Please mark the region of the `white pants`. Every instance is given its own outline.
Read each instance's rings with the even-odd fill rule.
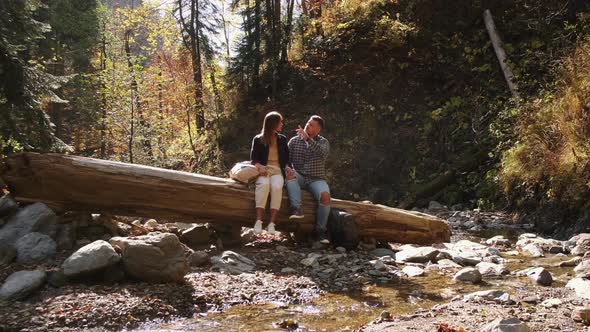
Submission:
[[[281,205],[284,180],[280,169],[276,167],[268,166],[267,176],[259,176],[256,182],[255,197],[256,208],[261,208],[265,209],[269,193],[271,196],[270,208],[273,209],[279,210]]]

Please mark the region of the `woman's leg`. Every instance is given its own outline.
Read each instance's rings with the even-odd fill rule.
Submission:
[[[270,176],[271,205],[270,203],[271,210],[270,223],[275,223],[277,214],[280,209],[283,194],[283,190],[284,180],[281,173]]]
[[[262,231],[262,222],[267,201],[270,190],[270,178],[266,176],[260,176],[256,182],[255,196],[256,212],[256,221],[254,227],[254,232],[257,234]]]

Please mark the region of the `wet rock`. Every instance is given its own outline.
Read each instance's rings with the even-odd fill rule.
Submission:
[[[0,298],[7,300],[18,300],[26,298],[28,296],[43,285],[46,279],[46,272],[42,270],[36,270],[32,271],[21,271],[11,274],[6,280],[0,289]]]
[[[22,237],[16,242],[15,247],[17,251],[17,261],[20,263],[31,263],[40,262],[55,256],[57,247],[56,243],[47,235],[35,232],[32,232]]]
[[[543,286],[550,286],[553,281],[553,279],[551,273],[544,268],[543,267],[539,267],[528,271],[527,276],[538,284],[539,284]]]
[[[421,247],[417,248],[411,248],[405,249],[395,254],[396,261],[405,262],[426,263],[426,262],[434,260],[438,254],[439,250],[432,247]]]
[[[517,318],[509,318],[505,319],[499,318],[486,325],[482,330],[482,332],[531,332],[528,326]]]
[[[370,255],[377,257],[389,256],[393,258],[395,258],[395,252],[389,249],[385,248],[379,248],[372,250],[370,253]]]
[[[586,306],[587,307],[576,307],[572,312],[571,317],[574,321],[581,322],[585,325],[590,325],[590,307]]]
[[[180,241],[192,247],[202,245],[206,245],[209,243],[211,234],[209,228],[205,225],[196,225],[183,231],[181,236]]]
[[[526,252],[532,257],[543,257],[544,255],[542,249],[536,245],[531,243],[526,245],[522,248],[524,252]]]
[[[209,262],[209,255],[204,251],[196,251],[192,253],[191,253],[188,259],[189,261],[190,266],[194,266],[199,267],[197,266],[202,266]]]
[[[103,240],[98,240],[81,248],[66,259],[62,265],[63,270],[65,275],[69,277],[74,277],[85,274],[91,273],[115,264],[120,260],[120,256],[116,253],[114,248],[107,242]]]
[[[224,251],[221,256],[213,256],[210,260],[213,265],[213,269],[223,271],[231,274],[235,274],[248,273],[254,271],[256,265],[253,261],[246,257],[235,252],[231,251]]]
[[[509,273],[508,268],[504,265],[485,262],[481,262],[476,265],[476,266],[479,271],[483,277],[500,277],[504,275]]]
[[[504,291],[498,290],[485,290],[483,291],[479,291],[468,294],[463,297],[464,302],[486,302],[507,303],[511,302],[510,295]]]
[[[481,282],[482,278],[482,276],[478,269],[472,268],[463,268],[463,269],[459,271],[454,275],[453,280],[453,281],[470,282],[475,284]]]
[[[57,215],[43,203],[35,203],[19,209],[13,215],[8,218],[7,222],[0,230],[0,243],[5,244],[14,245],[18,239],[31,232],[37,232],[54,237],[56,230]]]
[[[11,263],[15,260],[17,253],[16,249],[13,246],[5,244],[1,244],[3,245],[0,245],[0,266],[2,266],[7,265]]]
[[[498,235],[486,240],[486,244],[492,246],[509,247],[511,246],[511,242],[502,235]]]
[[[418,267],[412,266],[407,266],[403,268],[402,271],[404,273],[410,277],[415,277],[424,275],[424,269]]]
[[[585,299],[590,299],[590,280],[589,280],[582,278],[575,278],[573,279],[572,279],[567,283],[565,287],[568,288],[575,290],[576,296]]]
[[[153,282],[178,282],[183,280],[185,275],[189,269],[188,261],[184,254],[184,248],[176,235],[169,233],[161,233],[155,232],[146,235],[126,238],[122,237],[113,237],[109,242],[114,246],[121,248],[121,259],[127,275],[142,280]]]
[[[581,263],[582,261],[582,257],[576,256],[578,257],[572,257],[574,258],[565,261],[559,262],[557,265],[558,267],[575,266]],[[590,263],[588,266],[589,270],[590,268]],[[575,269],[574,270],[575,272]]]

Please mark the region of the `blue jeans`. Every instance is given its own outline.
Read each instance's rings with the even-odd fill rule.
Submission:
[[[323,192],[331,193],[329,187],[325,180],[316,180],[306,185],[302,175],[295,171],[296,179],[287,180],[286,185],[290,202],[291,208],[295,208],[299,209],[301,206],[301,189],[305,189],[310,192],[318,203],[316,214],[316,232],[321,236],[325,235],[330,209],[330,205],[325,205],[321,203],[320,199],[322,191]]]

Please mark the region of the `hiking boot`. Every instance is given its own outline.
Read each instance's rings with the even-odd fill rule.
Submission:
[[[262,231],[262,222],[261,220],[257,220],[255,223],[254,227],[253,230],[254,228],[254,233],[256,234],[260,234]]]
[[[275,224],[271,222],[271,224],[270,222],[267,228],[267,233],[271,235],[275,235]]]
[[[326,236],[322,235],[320,236],[319,237],[319,243],[326,245],[330,244],[330,242]]]
[[[303,219],[304,217],[304,216],[301,211],[302,210],[298,208],[295,208],[291,209],[291,214],[289,218],[291,220],[299,219]]]

